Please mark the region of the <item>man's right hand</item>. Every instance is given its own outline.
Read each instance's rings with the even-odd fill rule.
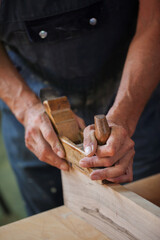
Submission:
[[[48,117],[45,113],[44,107],[33,91],[29,88],[9,58],[3,46],[0,41],[0,98],[6,103],[17,119],[25,128],[25,143],[27,148],[37,156],[40,160],[58,168],[64,170],[68,170],[68,166],[67,162],[63,158],[65,157],[65,153],[63,148],[59,141],[57,136]],[[76,116],[75,117],[77,122],[80,128],[84,125],[83,120]]]
[[[44,108],[40,101],[35,94],[27,85],[9,58],[4,48],[2,43],[0,41],[0,98],[6,103],[17,119],[25,128],[25,143],[28,149],[34,153],[40,160],[45,162],[60,169],[64,170],[68,170],[68,166],[67,162],[63,158],[65,157],[65,153],[63,148],[59,141],[57,136],[48,117],[45,113]],[[74,114],[74,116],[78,124],[81,129],[85,127],[84,121],[80,118]]]
[[[38,159],[62,170],[68,171],[68,165],[64,159],[65,155],[64,149],[60,143],[56,134],[48,117],[45,112],[43,105],[39,102],[30,108],[25,111],[24,116],[25,137],[25,141],[26,147],[38,157]]]

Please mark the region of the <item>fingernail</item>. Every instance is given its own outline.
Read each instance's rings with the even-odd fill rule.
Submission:
[[[62,151],[58,151],[57,154],[60,158],[64,158],[64,153]]]
[[[92,153],[94,150],[94,145],[91,145]]]
[[[88,147],[85,147],[85,151],[86,155],[88,155],[92,152],[92,148],[90,146],[86,146]]]
[[[92,180],[99,180],[99,176],[97,175],[92,175],[90,176]]]
[[[64,163],[60,165],[60,169],[66,171],[68,171],[69,168],[67,164]]]

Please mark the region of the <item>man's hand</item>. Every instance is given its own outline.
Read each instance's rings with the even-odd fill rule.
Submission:
[[[64,149],[60,143],[56,134],[48,117],[45,112],[43,105],[39,102],[27,110],[25,111],[24,116],[24,124],[23,122],[25,129],[25,141],[26,147],[36,155],[40,160],[58,168],[62,170],[67,171],[68,169],[68,165],[64,159],[65,155]],[[84,124],[83,120],[74,114],[74,116],[80,127],[80,128],[84,128]]]
[[[134,143],[129,136],[126,130],[122,126],[114,124],[115,123],[110,123],[111,130],[111,134],[105,145],[101,146],[97,146],[97,142],[94,133],[94,125],[91,125],[85,128],[84,133],[84,147],[85,151],[88,156],[84,158],[80,161],[80,166],[88,168],[91,167],[105,167],[104,169],[96,170],[91,173],[91,180],[101,180],[106,179],[106,180],[118,183],[128,182],[132,181],[133,177],[132,169],[133,159],[135,153],[134,148]]]
[[[24,116],[25,138],[25,143],[27,148],[35,154],[38,158],[40,160],[58,168],[64,170],[68,170],[68,165],[65,160],[62,159],[65,157],[65,153],[63,148],[59,141],[57,136],[48,117],[45,112],[43,105],[40,103],[35,104],[37,105],[33,105],[30,109],[26,110]]]
[[[81,160],[80,166],[85,167],[90,167],[103,166],[108,168],[97,170],[91,174],[91,179],[106,179],[115,182],[126,182],[132,180],[132,165],[134,153],[134,143],[130,138],[133,134],[140,116],[145,106],[153,91],[159,83],[160,75],[160,67],[159,69],[160,61],[160,43],[159,39],[160,33],[160,0],[155,0],[151,1],[139,0],[139,10],[136,33],[130,45],[125,63],[121,80],[117,95],[112,107],[107,114],[107,119],[109,120],[109,124],[111,128],[111,134],[106,145],[96,148],[97,144],[95,139],[93,126],[90,126],[85,129],[84,136],[84,145],[89,156]],[[96,152],[96,156],[92,156],[95,154]]]
[[[68,165],[64,159],[65,155],[63,147],[61,145],[48,117],[45,113],[44,108],[40,101],[33,91],[29,88],[10,60],[3,46],[0,41],[0,96],[2,100],[6,103],[13,113],[17,119],[25,128],[25,143],[28,149],[34,153],[40,160],[63,170],[68,170]],[[74,116],[80,128],[84,128],[85,126],[84,121],[80,118],[74,114]]]

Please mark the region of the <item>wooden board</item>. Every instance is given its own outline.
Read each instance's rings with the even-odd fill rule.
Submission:
[[[160,174],[157,174],[150,177],[146,178],[145,178],[141,180],[130,183],[125,185],[125,187],[133,192],[137,193],[139,195],[149,201],[160,207]]]
[[[134,193],[130,191],[124,187],[120,185],[100,185],[96,182],[91,180],[86,176],[80,172],[72,168],[68,173],[63,172],[62,174],[65,205],[105,234],[114,240],[159,240],[160,236],[160,208]]]
[[[25,219],[11,224],[9,224],[0,228],[0,239],[3,240],[98,240],[111,240],[105,236],[89,224],[76,215],[70,210],[64,206],[30,217]]]

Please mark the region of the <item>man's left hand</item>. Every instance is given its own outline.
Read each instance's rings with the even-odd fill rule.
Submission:
[[[110,123],[111,131],[110,136],[105,145],[101,146],[97,145],[97,143],[94,132],[94,125],[90,125],[84,129],[84,149],[86,153],[87,157],[83,158],[79,163],[81,167],[89,168],[94,167],[105,167],[102,169],[98,169],[91,173],[91,180],[103,180],[105,179],[112,182],[118,183],[131,182],[133,179],[133,170],[132,172],[133,158],[135,153],[134,148],[134,143],[127,132],[127,130],[123,127],[114,123]]]

